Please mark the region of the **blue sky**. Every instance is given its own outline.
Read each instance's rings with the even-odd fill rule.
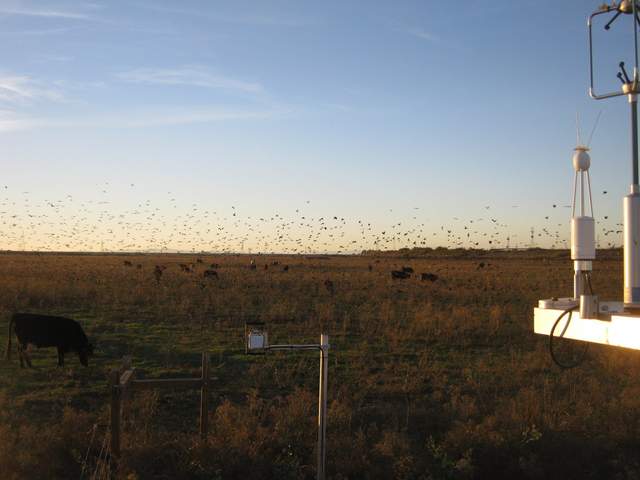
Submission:
[[[579,112],[585,138],[602,109],[601,119],[592,141],[592,183],[601,244],[621,241],[618,234],[603,235],[621,221],[621,198],[627,191],[630,176],[628,106],[623,98],[599,103],[588,98],[587,15],[602,2],[550,1],[488,2],[484,1],[318,2],[109,1],[99,2],[1,0],[0,7],[0,135],[2,175],[0,182],[0,248],[85,249],[129,249],[339,251],[419,245],[502,246],[527,245],[531,226],[541,246],[560,245],[567,238],[572,179],[571,154],[576,141],[575,116]],[[599,84],[616,89],[616,64],[630,51],[630,27],[624,18],[605,35],[599,29]],[[335,217],[336,226],[318,223]]]

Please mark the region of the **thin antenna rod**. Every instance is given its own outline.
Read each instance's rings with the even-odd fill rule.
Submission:
[[[598,114],[592,130],[591,132],[586,146],[589,147],[591,143],[592,139],[593,136],[598,125],[603,110],[600,110]]]
[[[581,145],[580,136],[580,130],[579,117],[579,113],[580,112],[576,111],[576,137],[577,135],[576,145],[579,146]]]
[[[589,202],[591,214],[591,217],[594,217],[593,209],[592,196],[589,170],[586,171],[587,177],[588,186],[589,196]]]

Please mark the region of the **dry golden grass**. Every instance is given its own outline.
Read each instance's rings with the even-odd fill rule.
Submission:
[[[286,256],[255,256],[257,270],[249,270],[249,256],[142,255],[130,256],[5,254],[0,257],[0,307],[5,320],[12,311],[64,314],[80,321],[98,349],[89,369],[84,369],[70,356],[64,369],[56,368],[53,350],[35,351],[35,370],[20,370],[16,361],[0,364],[0,470],[3,478],[77,478],[83,467],[94,470],[108,420],[106,375],[126,353],[144,377],[197,375],[200,351],[210,351],[215,382],[211,405],[211,433],[207,445],[200,445],[197,436],[197,393],[161,392],[135,396],[127,407],[119,478],[313,478],[318,360],[315,355],[284,353],[248,357],[243,354],[243,322],[259,319],[268,323],[272,342],[316,342],[322,330],[331,336],[328,442],[328,473],[333,479],[584,478],[640,478],[640,379],[637,375],[639,352],[593,346],[585,363],[577,369],[561,372],[549,359],[546,339],[532,334],[532,310],[538,299],[571,293],[572,265],[562,254],[546,260],[544,255],[522,253],[460,258],[331,257],[327,259]],[[601,298],[618,299],[622,288],[619,260],[597,261],[593,286]],[[410,280],[392,280],[389,271],[410,265],[416,272]],[[218,278],[205,279],[202,272],[216,262]],[[157,264],[167,266],[158,285],[152,271]],[[437,282],[419,281],[422,271],[438,274]],[[183,273],[178,264],[194,264],[194,273]],[[0,330],[0,341],[6,342],[6,327]],[[323,283],[333,281],[333,294]]]

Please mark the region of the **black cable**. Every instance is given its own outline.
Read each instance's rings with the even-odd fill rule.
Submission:
[[[589,290],[590,295],[595,295],[594,292],[591,281],[591,272],[585,272],[585,276],[587,281],[587,283]]]
[[[585,341],[585,347],[582,354],[576,362],[572,363],[564,363],[558,360],[558,359],[554,352],[554,332],[560,322],[565,315],[569,314],[566,324],[560,336],[562,339],[568,327],[571,320],[572,312],[579,307],[576,305],[563,311],[557,319],[551,329],[549,339],[549,349],[551,357],[555,364],[564,369],[568,369],[573,368],[581,364],[585,357],[589,344]]]

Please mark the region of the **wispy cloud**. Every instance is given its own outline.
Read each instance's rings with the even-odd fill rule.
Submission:
[[[280,14],[276,15],[253,13],[229,14],[208,12],[201,9],[193,9],[181,7],[165,6],[155,4],[137,3],[136,7],[154,11],[161,13],[194,16],[223,23],[251,25],[297,27],[306,26],[314,23],[310,19],[292,15],[286,15]]]
[[[232,121],[266,120],[290,114],[290,110],[282,106],[268,102],[234,107],[186,107],[178,105],[134,105],[118,110],[112,110],[94,111],[89,103],[75,101],[69,97],[69,92],[89,94],[97,88],[106,88],[108,84],[101,82],[71,82],[64,80],[46,82],[26,75],[0,73],[0,133],[50,128],[144,128]],[[140,69],[120,74],[119,79],[129,82],[166,85],[192,85],[201,87],[230,89],[254,95],[263,92],[263,88],[258,84],[240,81],[215,75],[205,69],[191,67],[180,69],[167,70],[157,69]],[[55,108],[55,103],[76,105],[73,110]],[[77,114],[78,108],[85,111]]]
[[[35,36],[56,35],[66,33],[71,29],[65,28],[51,28],[49,29],[44,29],[22,30],[4,30],[0,31],[0,35],[7,36]]]
[[[40,54],[35,57],[34,60],[40,62],[68,62],[74,60],[75,57],[67,55],[45,54]]]
[[[328,102],[330,103],[325,103],[324,106],[331,110],[336,110],[342,112],[352,112],[355,110],[352,106],[340,103]]]
[[[114,117],[101,119],[94,126],[111,127],[116,128],[120,127],[131,128],[137,128],[161,126],[180,125],[238,120],[269,119],[285,113],[273,110],[233,110],[215,109],[180,110],[170,109],[164,111],[158,110],[136,114],[125,113]]]
[[[423,29],[417,28],[411,28],[407,30],[409,34],[420,39],[435,43],[440,43],[442,39],[436,35]]]
[[[59,102],[64,101],[65,97],[60,91],[43,85],[39,82],[27,76],[5,75],[0,75],[0,102],[14,104],[25,103],[29,103],[41,100]]]
[[[121,81],[144,84],[169,85],[182,85],[218,89],[223,89],[240,91],[248,93],[260,93],[264,91],[263,87],[259,83],[246,82],[218,75],[206,69],[198,67],[181,67],[183,68],[168,69],[141,68],[119,73],[115,76]]]
[[[87,20],[91,18],[88,14],[77,12],[59,10],[45,9],[21,8],[12,8],[0,6],[0,15],[12,15],[21,16],[40,17],[77,20]]]
[[[290,113],[284,110],[229,110],[213,108],[209,109],[183,110],[168,108],[142,111],[124,111],[99,115],[68,118],[60,118],[27,116],[11,110],[0,110],[0,133],[49,128],[125,128],[144,128],[211,123],[225,121],[260,120],[267,120]]]
[[[9,132],[30,129],[35,126],[33,119],[26,118],[22,116],[16,112],[12,110],[0,110],[0,132]]]

